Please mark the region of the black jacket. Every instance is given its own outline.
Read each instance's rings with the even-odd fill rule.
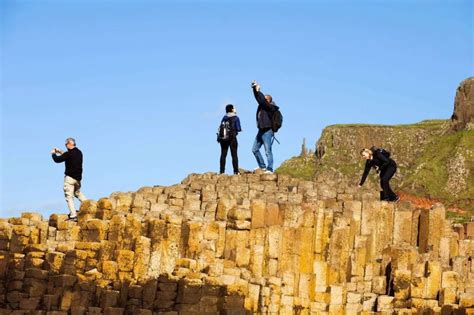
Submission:
[[[253,92],[256,100],[257,100],[258,106],[256,114],[257,125],[258,129],[272,129],[272,117],[273,113],[277,107],[276,107],[275,103],[268,103],[266,99],[264,94],[260,91],[257,92],[255,88],[253,88]]]
[[[77,148],[73,148],[72,150],[69,150],[61,155],[52,154],[52,159],[53,157],[54,162],[58,163],[65,162],[65,175],[73,178],[79,181],[83,180],[82,179],[82,174],[83,170],[82,166],[83,162],[83,156],[81,151]]]
[[[384,171],[390,166],[396,167],[396,164],[394,160],[390,158],[388,158],[378,150],[372,150],[373,154],[373,159],[369,160],[366,161],[364,172],[362,178],[359,185],[363,185],[369,173],[371,168],[377,166],[379,171],[382,172]]]

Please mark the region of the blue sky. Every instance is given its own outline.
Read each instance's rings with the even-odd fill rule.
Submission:
[[[62,190],[63,165],[53,164],[50,155],[51,147],[63,146],[65,137],[74,136],[85,156],[83,191],[89,198],[97,199],[116,191],[134,190],[147,185],[167,185],[179,182],[190,172],[218,171],[219,147],[215,140],[215,133],[226,103],[233,103],[237,108],[244,130],[239,137],[239,155],[242,168],[253,169],[256,165],[251,149],[256,130],[254,119],[256,104],[249,86],[254,78],[261,83],[263,92],[272,94],[284,115],[284,126],[278,136],[281,144],[274,147],[276,165],[299,152],[303,136],[311,144],[315,143],[324,127],[331,124],[356,122],[390,124],[411,123],[426,119],[450,117],[456,88],[461,80],[473,74],[473,9],[471,1],[190,1],[4,1],[0,3],[1,39],[1,158],[0,217],[14,216],[24,211],[38,211],[46,215],[56,212],[67,212]],[[229,155],[227,170],[231,170]]]

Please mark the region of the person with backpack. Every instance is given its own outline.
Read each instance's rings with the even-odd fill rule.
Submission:
[[[281,127],[283,119],[278,107],[273,101],[271,95],[264,95],[260,90],[260,85],[254,80],[251,85],[253,90],[254,96],[258,104],[256,115],[256,117],[258,132],[255,139],[252,150],[258,164],[258,169],[264,170],[265,173],[273,173],[273,159],[272,146],[275,132]],[[267,166],[260,152],[262,145],[264,146],[267,159]]]
[[[391,188],[389,183],[391,179],[397,171],[397,165],[395,161],[390,157],[390,152],[384,149],[373,147],[369,149],[365,148],[360,152],[361,155],[366,161],[364,172],[362,178],[358,187],[362,187],[369,173],[371,168],[375,168],[378,174],[380,172],[380,183],[382,190],[380,198],[383,201],[397,202],[400,198],[395,194]]]
[[[237,137],[238,133],[242,131],[239,117],[237,116],[235,108],[231,103],[226,106],[226,115],[222,118],[220,126],[218,132],[218,141],[221,147],[220,166],[220,174],[224,174],[225,172],[226,159],[229,147],[231,152],[234,175],[239,175],[239,169],[237,149],[238,149],[238,144]]]
[[[81,191],[81,184],[83,168],[82,166],[83,162],[83,154],[76,146],[76,141],[72,138],[67,138],[65,145],[68,151],[64,152],[57,148],[53,148],[51,152],[53,161],[56,163],[60,163],[65,162],[65,170],[64,185],[63,187],[66,201],[70,212],[67,220],[77,222],[77,214],[74,203],[74,197],[78,198],[82,204],[87,199]]]

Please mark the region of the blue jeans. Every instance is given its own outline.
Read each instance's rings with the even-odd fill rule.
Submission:
[[[272,141],[274,133],[271,129],[266,131],[260,129],[257,135],[253,146],[252,151],[255,157],[260,168],[270,170],[268,171],[273,171],[273,162],[272,145]],[[262,145],[264,146],[267,159],[267,166],[265,166],[265,162],[260,152],[260,149]]]

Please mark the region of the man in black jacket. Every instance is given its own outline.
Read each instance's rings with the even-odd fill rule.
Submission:
[[[252,81],[252,87],[254,96],[257,101],[258,105],[256,116],[258,130],[252,150],[253,154],[254,154],[258,164],[258,168],[265,170],[265,173],[273,173],[273,160],[272,145],[274,134],[272,127],[272,116],[275,110],[276,106],[272,99],[271,95],[264,95],[260,90],[260,86],[256,81]],[[260,152],[260,149],[262,145],[264,146],[267,159],[267,166],[265,162]]]
[[[388,156],[385,155],[383,149],[378,149],[373,147],[370,149],[364,149],[361,151],[361,155],[366,161],[364,172],[361,180],[359,186],[360,187],[363,185],[369,173],[371,168],[375,168],[380,174],[380,184],[382,189],[381,196],[381,201],[389,201],[396,202],[400,199],[393,191],[390,186],[389,182],[396,172],[397,168],[396,162]]]
[[[77,214],[74,203],[74,197],[78,198],[82,202],[86,200],[86,198],[80,190],[81,186],[83,157],[82,153],[76,146],[76,141],[72,138],[67,138],[65,145],[69,151],[65,152],[57,148],[55,148],[51,151],[54,162],[58,163],[65,162],[65,167],[64,190],[66,200],[70,212],[68,216],[68,220],[77,221]]]

